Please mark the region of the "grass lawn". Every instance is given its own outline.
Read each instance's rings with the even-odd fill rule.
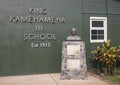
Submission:
[[[113,82],[114,83],[119,84],[120,85],[120,77],[114,76],[107,76],[106,79]]]

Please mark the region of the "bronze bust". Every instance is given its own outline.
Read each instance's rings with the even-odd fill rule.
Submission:
[[[67,40],[81,40],[80,36],[77,36],[76,33],[76,29],[74,28],[72,28],[71,33],[71,35],[67,37],[66,41]]]

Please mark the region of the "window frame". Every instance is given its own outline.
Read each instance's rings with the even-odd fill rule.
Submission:
[[[93,43],[98,43],[107,42],[107,17],[90,17],[90,42]],[[104,39],[92,39],[92,35],[91,31],[93,30],[104,30]],[[103,27],[92,27],[92,21],[103,21]],[[97,36],[100,35],[99,33]]]

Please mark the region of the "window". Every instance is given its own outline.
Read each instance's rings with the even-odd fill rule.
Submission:
[[[107,39],[107,18],[105,17],[90,17],[90,42],[93,43],[100,43],[105,41],[106,43]]]

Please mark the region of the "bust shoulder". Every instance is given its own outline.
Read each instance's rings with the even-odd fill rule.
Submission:
[[[71,36],[68,36],[66,40],[81,40],[80,36],[74,35],[76,36],[69,35]]]

